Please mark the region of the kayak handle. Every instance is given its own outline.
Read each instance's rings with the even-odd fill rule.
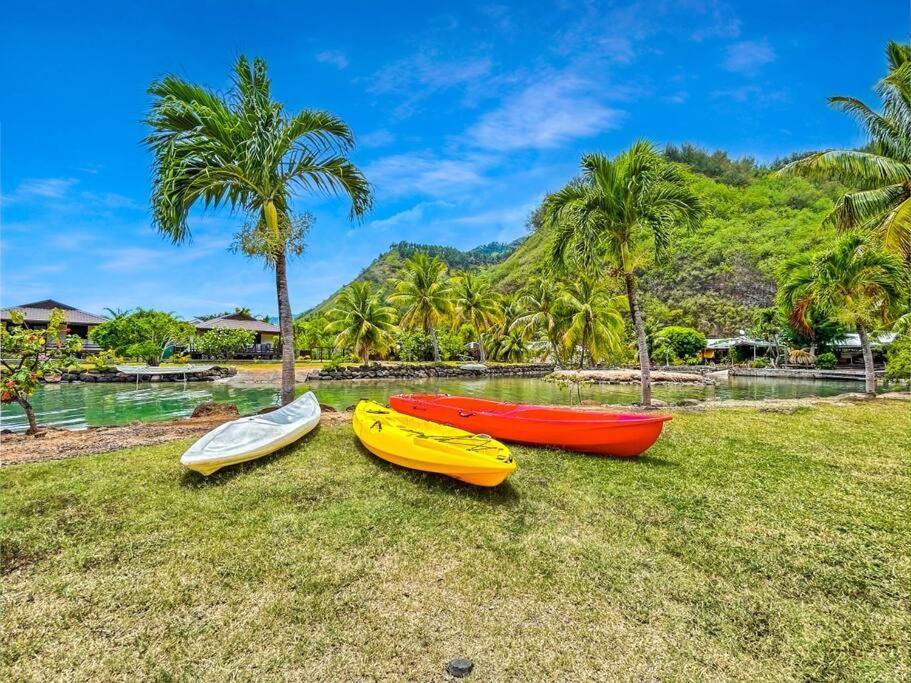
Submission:
[[[467,418],[472,416],[476,413],[469,412],[465,412],[459,409],[458,413],[460,417]]]

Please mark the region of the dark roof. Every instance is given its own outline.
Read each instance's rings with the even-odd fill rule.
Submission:
[[[84,311],[51,299],[21,305],[10,308],[0,310],[0,319],[9,321],[11,310],[23,311],[26,323],[48,323],[51,311],[56,308],[64,311],[66,322],[72,324],[99,324],[107,321],[105,317]]]
[[[202,321],[197,320],[193,322],[194,327],[199,330],[206,330],[218,328],[223,329],[242,329],[256,332],[279,333],[281,328],[270,323],[262,321],[244,313],[236,313]]]

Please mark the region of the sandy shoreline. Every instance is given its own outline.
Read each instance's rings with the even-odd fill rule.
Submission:
[[[93,427],[81,430],[70,430],[55,428],[44,428],[38,437],[28,436],[22,433],[0,435],[0,466],[59,459],[106,452],[139,446],[147,446],[182,439],[197,438],[232,418],[228,417],[187,418],[168,421],[141,423],[121,426]],[[351,419],[348,413],[323,412],[321,424],[337,424]]]

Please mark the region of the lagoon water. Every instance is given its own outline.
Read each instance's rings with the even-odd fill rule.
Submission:
[[[236,403],[242,415],[278,403],[277,388],[261,386],[240,386],[220,382],[183,384],[172,383],[149,385],[80,383],[47,385],[39,389],[33,400],[39,424],[74,429],[96,426],[129,424],[134,421],[165,420],[189,416],[196,405],[204,401]],[[570,404],[570,390],[539,379],[506,377],[491,379],[372,380],[351,382],[314,382],[299,390],[312,389],[322,403],[341,410],[364,398],[385,402],[393,393],[434,392],[475,396],[507,401],[548,404]],[[823,381],[737,377],[721,381],[717,386],[685,385],[656,386],[653,391],[655,398],[670,402],[686,399],[754,399],[829,396],[863,389],[863,382],[833,380]],[[638,399],[638,387],[633,385],[588,385],[581,388],[581,398],[605,404],[630,405]],[[17,431],[26,429],[25,417],[20,407],[4,405],[0,411],[0,428]],[[574,389],[573,400],[578,400]]]

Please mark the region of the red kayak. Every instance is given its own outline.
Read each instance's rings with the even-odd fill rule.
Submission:
[[[671,416],[597,411],[582,411],[558,407],[516,404],[473,398],[431,394],[393,395],[389,403],[395,411],[502,440],[537,446],[552,446],[569,450],[625,457],[639,455],[653,445],[660,435],[665,422],[670,420]]]

